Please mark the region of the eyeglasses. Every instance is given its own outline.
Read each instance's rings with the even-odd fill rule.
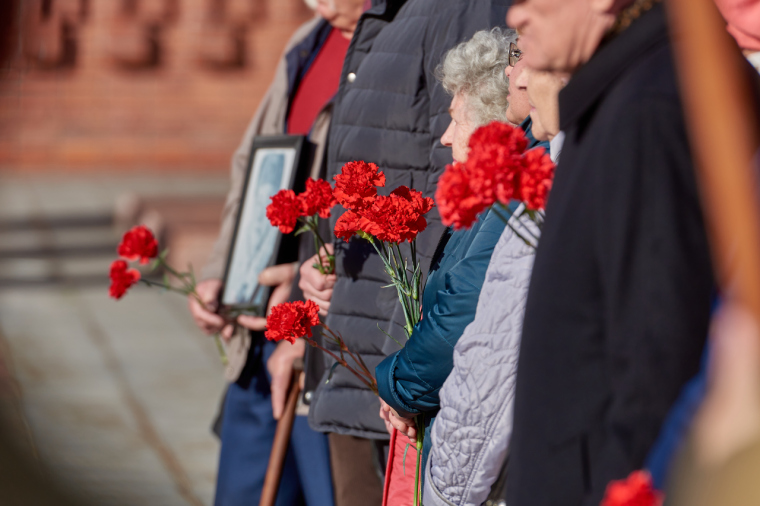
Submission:
[[[514,67],[517,63],[522,57],[522,50],[518,49],[515,43],[510,43],[509,48],[509,55],[508,62],[509,66]]]

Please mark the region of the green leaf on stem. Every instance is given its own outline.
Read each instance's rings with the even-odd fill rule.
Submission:
[[[397,339],[387,332],[380,327],[379,323],[377,323],[377,326],[380,331],[384,333],[387,337],[391,339],[398,344],[400,348],[403,348],[404,347]]]
[[[302,234],[311,230],[311,228],[308,224],[302,226],[295,232],[294,236],[298,236]]]

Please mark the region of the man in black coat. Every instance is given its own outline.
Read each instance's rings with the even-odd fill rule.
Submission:
[[[528,296],[518,371],[507,493],[509,506],[599,505],[607,484],[641,467],[667,413],[683,384],[697,372],[708,325],[714,282],[705,229],[678,89],[664,7],[652,0],[526,0],[510,9],[507,22],[519,31],[529,67],[573,73],[569,85],[560,93],[560,123],[567,136],[546,211],[546,221],[537,253]]]

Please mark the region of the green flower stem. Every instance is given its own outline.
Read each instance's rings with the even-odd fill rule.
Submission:
[[[214,335],[214,341],[216,345],[219,355],[223,365],[227,366],[229,362],[226,352],[222,343],[221,337],[219,333]]]
[[[320,273],[325,274],[325,270],[322,257],[320,250],[320,240],[318,234],[314,232],[314,230],[312,227],[312,234],[315,248],[317,252],[319,263],[318,269]]]
[[[406,267],[402,262],[402,255],[399,244],[395,244],[395,252],[398,256],[398,271],[401,275],[401,281],[406,289],[407,293],[404,294],[406,300],[405,311],[404,310],[407,329],[407,333],[410,338],[414,327],[419,320],[419,311],[412,295],[416,291],[410,284],[407,276]],[[415,272],[417,268],[416,262],[413,265]],[[411,292],[409,289],[411,287]]]
[[[406,294],[404,289],[400,288],[401,286],[405,286],[404,280],[399,278],[397,270],[396,273],[396,277],[398,281],[397,288],[399,299],[401,303],[404,314],[405,320],[405,330],[408,338],[411,336],[414,326],[412,322],[412,315],[413,307],[409,303],[409,298]]]
[[[422,415],[417,415],[415,418],[415,423],[417,430],[417,434],[415,446],[417,451],[416,467],[415,472],[415,484],[413,500],[414,506],[420,506],[421,502],[420,479],[422,470],[421,467],[421,458],[422,450],[425,434],[424,424]]]
[[[185,289],[176,287],[163,283],[155,282],[145,278],[140,278],[139,281],[145,284],[150,287],[160,287],[172,292],[179,293],[186,296],[189,295],[193,296],[195,299],[205,307],[205,306],[199,298],[194,292],[189,292]]]
[[[331,274],[335,272],[335,260],[334,256],[329,254],[326,247],[326,243],[319,233],[319,219],[317,214],[304,218],[299,218],[309,229],[312,233],[315,247],[319,260],[318,270],[323,274]],[[325,267],[321,251],[323,250],[327,256],[329,266]]]
[[[204,308],[209,312],[213,312],[201,299],[195,288],[194,277],[191,273],[179,273],[166,263],[162,256],[159,256],[157,266],[162,266],[171,274],[182,282],[183,288],[176,287],[167,282],[163,282],[159,283],[143,278],[139,280],[149,287],[160,287],[168,291],[179,293],[186,296],[191,296]],[[228,358],[221,341],[220,334],[215,334],[214,339],[222,364],[226,366],[228,363]],[[189,277],[190,282],[186,281]]]
[[[415,287],[411,287],[406,271],[406,267],[403,263],[403,256],[398,244],[389,244],[381,241],[379,247],[374,241],[370,241],[376,251],[383,261],[385,268],[391,279],[392,284],[396,287],[405,318],[405,330],[409,338],[415,325],[420,319],[420,309],[414,298]],[[413,266],[413,272],[417,272],[418,266],[415,259]],[[419,284],[419,279],[413,277],[413,282]],[[416,293],[419,293],[419,286],[416,286]]]
[[[172,268],[164,259],[162,256],[158,258],[160,267],[161,266],[164,268],[184,285],[187,294],[195,294],[195,286],[192,282],[192,276],[188,273],[181,273]],[[200,301],[196,294],[196,299]],[[186,281],[189,277],[190,281]],[[205,303],[201,305],[205,307]]]
[[[525,225],[520,221],[521,227],[525,229],[534,241],[533,244],[537,244],[540,238],[534,234],[530,228]],[[508,207],[498,202],[498,206],[509,213],[509,218],[515,215]],[[536,212],[531,211],[526,208],[524,212],[526,214],[535,221],[535,216]]]
[[[527,245],[535,249],[537,246],[532,242],[528,239],[523,236],[521,232],[516,229],[514,225],[511,224],[510,219],[513,215],[510,211],[509,213],[509,217],[505,217],[500,213],[496,207],[492,207],[493,212]]]
[[[411,253],[412,257],[412,264],[414,268],[418,265],[417,258],[416,238],[410,242]]]

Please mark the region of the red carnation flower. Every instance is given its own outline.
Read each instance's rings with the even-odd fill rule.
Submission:
[[[139,272],[135,269],[128,269],[128,265],[126,261],[122,260],[116,260],[111,264],[109,277],[110,275],[111,283],[109,290],[109,295],[118,300],[124,295],[131,286],[138,282],[141,276]]]
[[[503,123],[493,122],[473,132],[469,142],[470,150],[466,164],[470,186],[474,194],[481,198],[486,207],[497,201],[507,204],[516,194],[519,181],[518,173],[522,168],[521,157],[527,145],[527,141],[522,130]]]
[[[301,203],[293,190],[285,189],[280,191],[271,198],[271,202],[266,209],[266,215],[272,225],[278,227],[281,232],[287,234],[293,231],[301,214]]]
[[[393,191],[389,196],[377,197],[371,207],[360,212],[363,218],[367,220],[366,224],[362,223],[362,230],[374,236],[380,241],[392,243],[410,242],[414,240],[418,234],[426,228],[427,222],[423,215],[431,210],[434,205],[433,199],[423,197],[421,192],[412,190],[405,186],[401,186]]]
[[[498,145],[503,146],[508,152],[520,155],[526,150],[528,143],[527,139],[522,129],[499,121],[492,121],[492,122],[477,129],[471,136],[468,143],[471,149],[478,146]]]
[[[139,260],[141,264],[145,264],[158,255],[158,243],[153,234],[148,228],[143,225],[139,225],[134,227],[125,233],[120,244],[118,245],[117,250],[118,255],[130,261]]]
[[[270,314],[267,318],[267,329],[265,333],[266,338],[275,342],[283,340],[287,340],[293,344],[297,338],[304,337],[312,337],[311,327],[321,324],[318,316],[319,306],[311,300],[305,302],[301,301],[296,301],[277,305],[273,307]]]
[[[526,152],[523,157],[523,169],[521,174],[519,187],[520,191],[519,200],[523,201],[529,209],[538,210],[544,210],[547,198],[552,185],[555,169],[555,165],[552,161],[550,156],[546,154],[543,148],[538,148]]]
[[[366,225],[367,221],[354,211],[348,210],[337,219],[334,231],[336,237],[347,242],[362,229],[362,225]]]
[[[608,484],[605,494],[600,506],[661,506],[663,502],[663,494],[653,488],[651,477],[648,472],[639,470],[631,473],[625,480],[613,481]]]
[[[334,195],[337,201],[347,209],[356,210],[367,208],[372,204],[377,194],[377,188],[385,186],[385,176],[374,163],[367,163],[363,161],[355,161],[345,164],[342,168],[341,173],[333,177],[336,181]]]
[[[448,226],[452,226],[456,229],[469,228],[477,218],[478,214],[488,206],[480,196],[473,192],[469,184],[469,179],[465,165],[457,162],[448,166],[440,178],[437,187],[435,198],[443,223]]]
[[[312,216],[317,213],[321,218],[329,218],[331,208],[335,205],[336,201],[334,197],[332,188],[327,181],[321,179],[315,180],[309,177],[306,182],[306,190],[298,196],[302,209],[303,216]]]

